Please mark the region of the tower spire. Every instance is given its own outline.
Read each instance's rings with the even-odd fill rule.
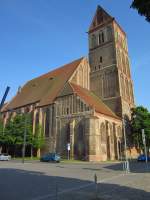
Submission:
[[[108,22],[113,20],[114,18],[110,15],[99,5],[98,4],[96,11],[96,12],[93,19],[91,24],[89,28],[89,32],[92,32],[96,28]]]

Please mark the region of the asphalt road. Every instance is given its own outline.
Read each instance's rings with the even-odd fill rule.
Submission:
[[[96,191],[99,199],[128,200],[150,200],[150,163],[147,167],[145,163],[137,163],[135,162],[130,164],[131,169],[131,173],[127,174],[123,172],[121,163],[78,163],[74,164],[68,163],[69,164],[62,163],[58,164],[50,163],[41,163],[36,161],[23,163],[22,165],[21,161],[8,161],[4,162],[0,162],[0,200],[46,200],[50,199],[55,200],[79,200],[83,199],[90,200],[95,199]],[[96,188],[94,182],[94,177],[95,173],[97,176],[98,183]]]

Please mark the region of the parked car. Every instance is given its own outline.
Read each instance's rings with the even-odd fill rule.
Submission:
[[[137,161],[142,161],[140,162],[144,161],[142,162],[146,161],[146,155],[142,154],[143,155],[139,155],[137,159]],[[150,161],[150,156],[147,156],[147,160]]]
[[[5,153],[1,153],[3,154],[0,154],[0,161],[7,161],[11,160],[11,156]]]
[[[61,159],[59,155],[55,153],[48,153],[44,155],[40,158],[40,161],[45,162],[60,162],[60,158]]]

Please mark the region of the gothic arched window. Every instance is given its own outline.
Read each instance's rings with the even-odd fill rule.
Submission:
[[[100,32],[98,36],[98,43],[99,45],[105,42],[104,32]]]
[[[128,57],[126,57],[126,66],[127,70],[127,74],[130,78],[130,67]]]
[[[123,67],[123,71],[126,75],[126,69],[125,56],[123,52],[122,54],[122,63]]]
[[[114,141],[113,138],[113,127],[110,123],[109,127],[110,135],[110,139],[112,145]]]
[[[125,81],[126,85],[126,96],[129,97],[129,86],[127,78]]]
[[[106,143],[106,128],[104,123],[102,123],[100,127],[101,141],[102,143]]]
[[[117,129],[117,135],[120,139],[122,136],[122,131],[120,126],[118,126]]]
[[[103,61],[103,59],[101,55],[100,57],[100,63],[104,62]]]
[[[91,46],[93,49],[96,45],[96,36],[94,35],[92,35],[91,42]]]
[[[108,41],[112,40],[112,29],[109,25],[107,28],[107,35]]]
[[[50,118],[50,111],[48,107],[46,110],[45,126],[45,136],[48,137],[49,137],[49,132]]]
[[[36,125],[39,123],[39,112],[37,112],[35,117],[35,121]]]
[[[121,73],[120,77],[121,87],[121,91],[123,98],[125,95],[125,87],[123,75]]]

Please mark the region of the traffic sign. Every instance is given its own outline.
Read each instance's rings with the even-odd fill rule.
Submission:
[[[67,150],[70,151],[70,143],[67,143]]]

